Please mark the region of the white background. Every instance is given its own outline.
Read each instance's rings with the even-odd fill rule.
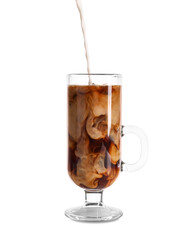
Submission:
[[[147,239],[190,239],[190,95],[190,0],[83,0],[92,72],[123,73],[123,124],[140,126],[147,134],[149,141],[149,159],[147,164],[141,171],[133,173],[122,172],[114,185],[105,191],[104,201],[109,205],[120,207],[125,214],[119,221],[103,224],[90,224],[73,222],[64,216],[64,210],[70,207],[82,204],[84,200],[83,190],[77,187],[68,177],[67,171],[66,86],[66,74],[73,72],[87,72],[78,12],[74,0],[0,0],[0,240],[17,239],[21,240],[38,239],[127,239],[132,240]],[[138,158],[139,142],[134,136],[129,136],[125,141],[123,149],[123,161],[134,161]]]

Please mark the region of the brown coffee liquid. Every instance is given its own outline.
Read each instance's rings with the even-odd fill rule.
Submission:
[[[116,179],[120,170],[120,102],[121,86],[101,86],[90,85],[86,86],[68,86],[68,127],[69,131],[68,135],[69,139],[68,164],[68,169],[70,177],[77,185],[86,189],[102,189],[111,185]]]

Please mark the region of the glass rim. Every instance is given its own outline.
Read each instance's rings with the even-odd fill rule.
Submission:
[[[72,74],[68,74],[67,77],[67,85],[78,85],[82,86],[91,85],[96,85],[100,86],[105,85],[122,85],[122,76],[121,74],[107,73],[109,74],[103,73],[89,73],[91,74],[85,73],[74,73]]]
[[[70,73],[72,74],[67,74],[68,77],[73,76],[110,76],[115,77],[122,78],[122,75],[121,74],[113,73],[89,73],[91,74],[85,73]]]

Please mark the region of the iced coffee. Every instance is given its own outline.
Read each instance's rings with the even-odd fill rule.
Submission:
[[[69,142],[68,161],[68,169],[71,179],[79,186],[86,189],[103,189],[111,185],[116,179],[120,170],[120,117],[121,95],[121,86],[117,85],[110,86],[106,85],[101,86],[97,85],[88,85],[84,86],[74,85],[70,85],[68,88],[68,133]]]

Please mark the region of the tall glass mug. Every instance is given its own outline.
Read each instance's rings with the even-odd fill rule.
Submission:
[[[131,126],[125,127],[121,125],[121,85],[122,79],[121,75],[115,74],[70,74],[68,77],[68,172],[70,177],[76,185],[84,189],[85,193],[85,202],[83,206],[69,209],[64,212],[66,216],[73,220],[80,221],[100,222],[101,221],[112,221],[117,219],[123,215],[122,211],[116,208],[105,206],[102,199],[103,190],[112,185],[117,178],[120,172],[125,170],[130,171],[134,171],[140,169],[145,163],[147,159],[147,139],[143,131],[137,127]],[[124,163],[121,159],[121,137],[129,133],[134,133],[140,138],[141,144],[141,154],[139,160],[133,164]]]

